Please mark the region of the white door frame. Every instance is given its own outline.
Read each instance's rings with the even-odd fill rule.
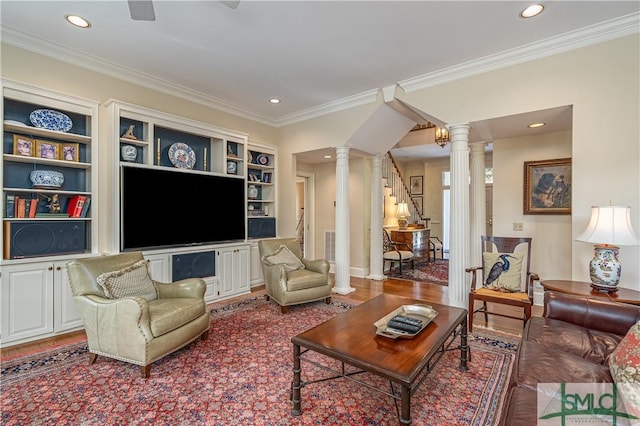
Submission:
[[[296,182],[302,181],[304,185],[304,200],[303,204],[304,208],[303,224],[304,240],[304,256],[309,259],[315,259],[315,217],[315,177],[313,173],[297,171]]]

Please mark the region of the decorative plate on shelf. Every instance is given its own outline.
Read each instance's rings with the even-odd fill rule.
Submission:
[[[173,144],[169,147],[168,154],[170,160],[173,165],[178,168],[192,169],[195,164],[196,160],[195,153],[191,147],[187,144],[178,142]]]
[[[269,160],[270,161],[268,156],[264,154],[259,154],[256,159],[257,163],[261,165],[266,166],[269,164]]]
[[[66,132],[70,130],[73,124],[71,119],[66,115],[58,111],[46,109],[38,109],[31,112],[29,118],[31,122],[35,127],[42,128],[50,130]]]

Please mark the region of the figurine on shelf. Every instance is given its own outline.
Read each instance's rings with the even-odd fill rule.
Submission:
[[[121,137],[124,138],[128,139],[137,140],[137,138],[134,134],[134,131],[135,125],[130,125],[128,129]]]
[[[54,194],[50,197],[46,195],[42,194],[37,194],[44,198],[50,203],[46,205],[49,211],[49,213],[59,213],[61,212],[61,208],[59,198],[59,194]]]

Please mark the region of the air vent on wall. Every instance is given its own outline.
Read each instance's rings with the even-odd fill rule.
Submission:
[[[335,263],[335,231],[331,230],[324,230],[324,258],[331,263]]]

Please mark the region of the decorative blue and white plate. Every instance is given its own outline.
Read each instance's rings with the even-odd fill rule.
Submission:
[[[58,111],[46,109],[39,109],[32,111],[29,117],[32,124],[36,127],[50,130],[66,132],[70,130],[73,124],[71,119],[66,115]]]
[[[256,159],[257,163],[261,165],[266,166],[269,164],[269,160],[270,161],[268,156],[264,154],[259,154]]]
[[[173,144],[169,147],[168,154],[170,160],[173,165],[178,168],[188,169],[192,169],[195,164],[196,160],[195,153],[191,147],[184,143],[177,142]]]

